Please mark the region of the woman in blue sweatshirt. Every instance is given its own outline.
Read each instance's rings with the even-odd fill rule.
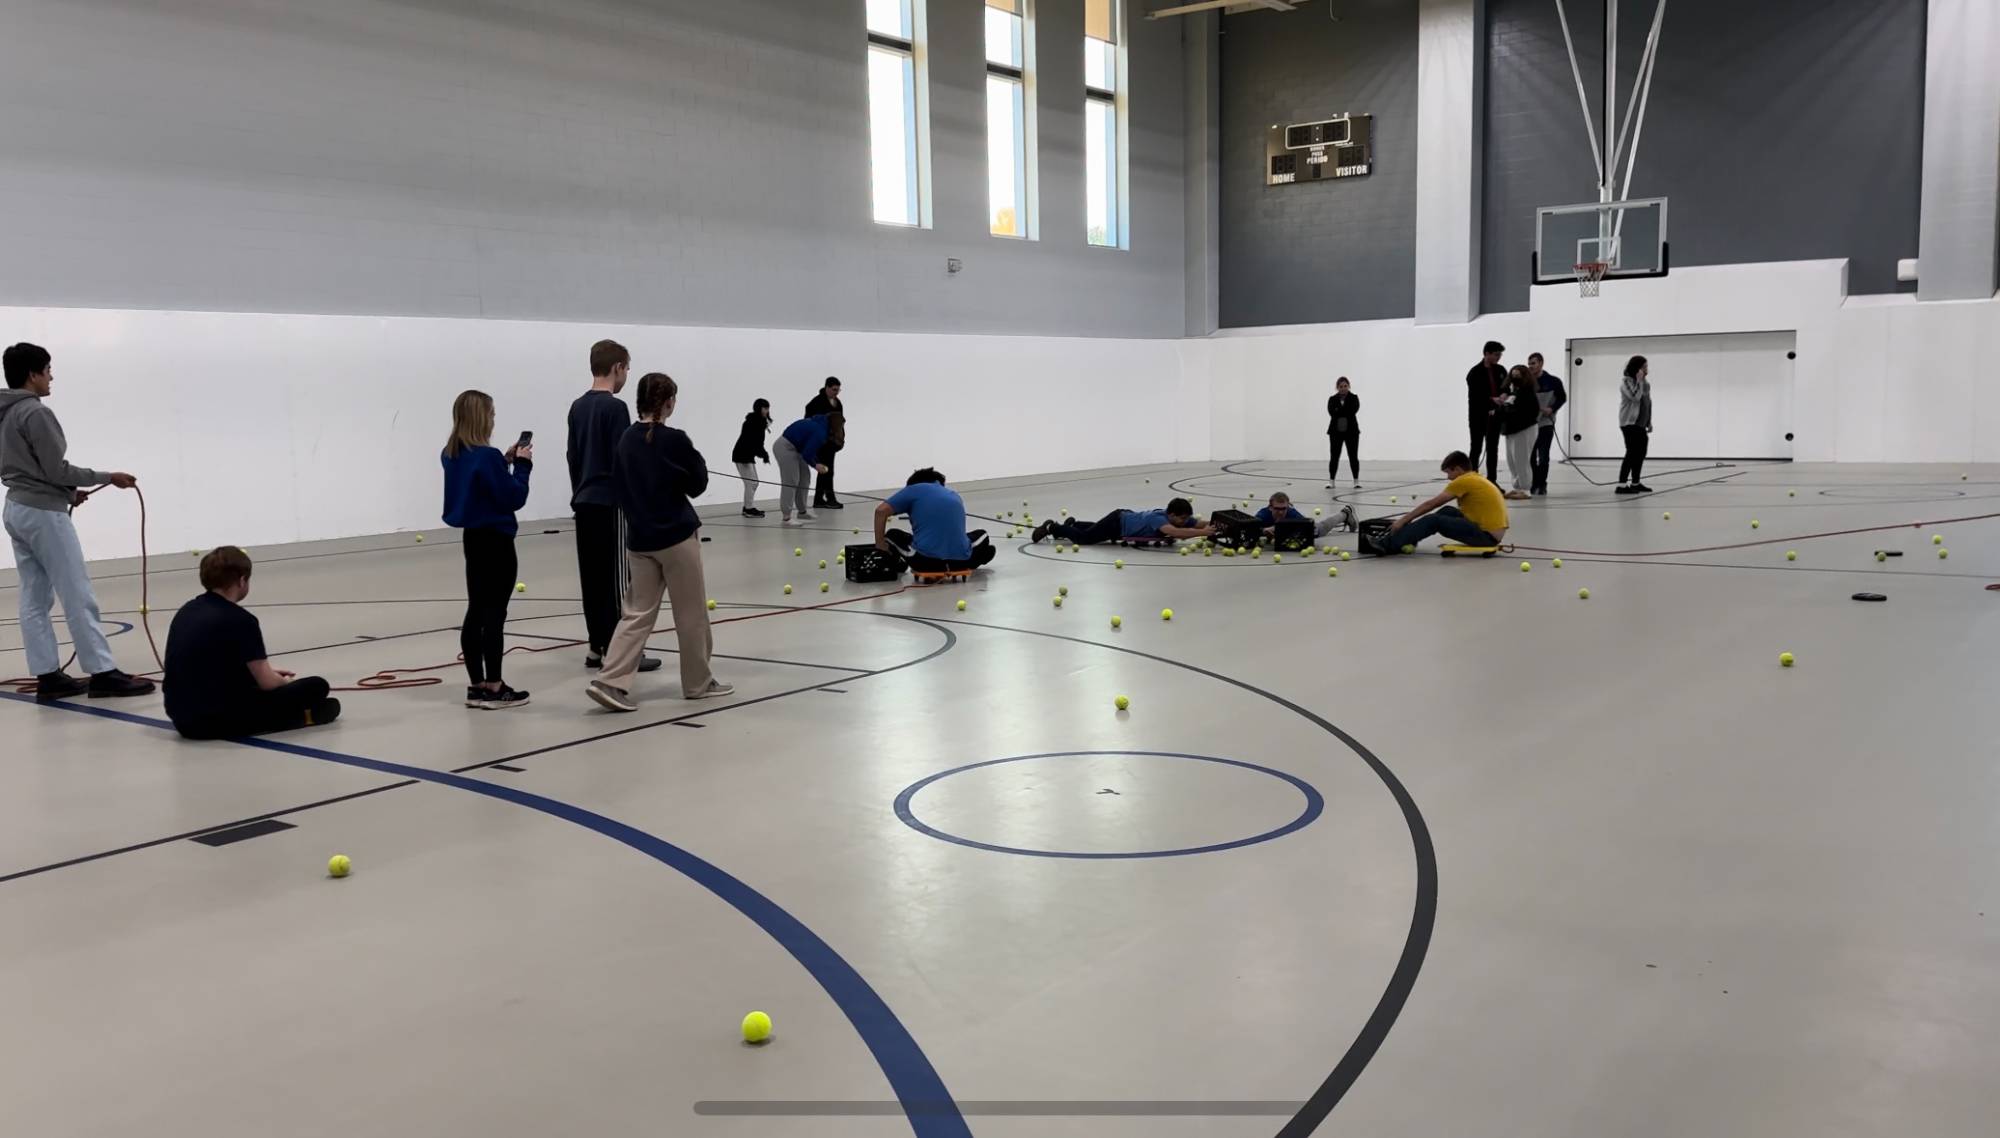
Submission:
[[[844,417],[840,411],[800,418],[788,425],[772,449],[776,455],[783,484],[780,500],[782,524],[792,524],[795,512],[801,522],[814,518],[808,511],[806,493],[812,480],[808,472],[815,470],[823,474],[828,470],[821,451],[830,444],[837,447],[844,443]]]
[[[527,503],[532,462],[532,445],[519,445],[503,453],[489,444],[496,416],[491,396],[472,389],[458,396],[453,407],[453,429],[441,455],[444,477],[444,523],[462,529],[468,603],[461,629],[462,654],[469,680],[465,706],[476,709],[497,710],[526,705],[529,693],[509,688],[502,679],[503,636],[508,606],[517,579],[518,563],[515,550],[516,512]]]

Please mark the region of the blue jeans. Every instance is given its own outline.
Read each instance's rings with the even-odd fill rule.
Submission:
[[[53,600],[59,595],[78,661],[90,675],[113,671],[116,665],[101,629],[99,610],[77,535],[69,514],[8,501],[4,507],[4,528],[11,541],[19,578],[19,614],[29,672],[37,676],[57,672],[61,666],[51,615]]]
[[[1497,539],[1468,520],[1456,506],[1444,506],[1389,534],[1385,542],[1390,551],[1399,552],[1403,547],[1416,545],[1434,534],[1438,534],[1455,543],[1473,546],[1494,546],[1499,544]]]

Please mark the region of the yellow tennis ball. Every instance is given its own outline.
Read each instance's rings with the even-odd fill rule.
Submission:
[[[1124,568],[1124,563],[1122,559],[1114,559],[1114,569],[1120,569]]]
[[[1948,558],[1948,549],[1940,547],[1937,552],[1939,559],[1944,559]]]
[[[708,611],[715,611],[718,606],[717,600],[710,598],[706,603],[706,607]]]
[[[1023,507],[1027,507],[1031,504],[1029,502],[1024,500],[1023,504],[1022,502]]]
[[[857,526],[857,528],[852,528],[851,531],[852,534],[858,535],[860,531]]]
[[[1886,552],[1879,550],[1874,553],[1875,560],[1882,562],[1886,561]]]
[[[425,539],[422,534],[415,535],[415,542],[419,544],[423,543]]]
[[[794,553],[796,557],[803,557],[803,552],[802,548],[795,548]]]
[[[335,854],[328,860],[327,870],[330,877],[341,878],[348,876],[351,871],[351,860],[347,855]]]
[[[1322,510],[1316,507],[1313,511],[1313,515],[1316,517],[1322,516]]]
[[[1059,595],[1052,598],[1052,605],[1056,608],[1061,608],[1063,603],[1063,597]]]
[[[1397,503],[1399,500],[1397,496],[1392,495],[1389,500],[1393,504]]]
[[[1253,559],[1261,558],[1261,546],[1252,548],[1250,555]]]
[[[1784,667],[1793,667],[1795,660],[1793,654],[1789,652],[1782,652],[1779,657],[1780,664]]]
[[[1578,592],[1579,599],[1585,600],[1589,599],[1590,593],[1587,587],[1585,588],[1580,588]]]
[[[1282,554],[1280,553],[1274,552],[1272,559],[1274,564],[1282,563]]]
[[[149,614],[149,607],[145,605],[140,605],[138,611],[142,616]]]
[[[1342,550],[1339,555],[1340,559],[1344,561],[1351,560],[1351,553]]]
[[[1205,546],[1202,551],[1204,557],[1211,557],[1214,555],[1214,551],[1212,547],[1207,547]]]
[[[1797,552],[1788,550],[1786,553],[1786,560],[1789,562],[1795,562],[1797,559]]]
[[[790,583],[783,586],[783,593],[790,596],[793,592],[793,587]]]
[[[1122,694],[1116,696],[1114,700],[1115,708],[1119,711],[1125,711],[1129,709],[1130,702],[1128,697]]]
[[[1172,608],[1163,608],[1161,612],[1161,619],[1164,621],[1172,621],[1174,614]]]
[[[1338,570],[1337,566],[1329,566],[1328,571],[1328,575],[1330,578],[1338,576]]]
[[[844,552],[843,552],[839,554],[838,553],[835,559],[836,563],[844,564],[845,558]]]
[[[525,593],[527,590],[527,585],[523,582],[517,582],[515,588],[517,593]]]
[[[1563,564],[1562,559],[1558,557],[1553,559],[1551,563],[1551,568],[1560,569]]]
[[[1186,546],[1182,546],[1179,550],[1179,555],[1185,557],[1189,556],[1191,552],[1190,548]],[[1118,567],[1122,568],[1122,564]]]
[[[1069,513],[1065,507],[1059,510],[1060,516],[1065,517],[1069,516]]]
[[[772,1034],[772,1023],[770,1017],[762,1011],[753,1011],[745,1016],[741,1024],[742,1037],[746,1043],[757,1044],[766,1042]]]
[[[1122,627],[1122,617],[1116,615],[1110,616],[1110,624],[1113,629],[1117,629]]]
[[[1415,546],[1412,544],[1405,544],[1402,548],[1401,552],[1407,555],[1415,553]]]
[[[1670,512],[1663,512],[1662,516],[1663,520],[1671,520],[1672,516]]]
[[[818,563],[818,568],[826,570],[828,562],[824,559],[820,559]]]
[[[829,591],[829,583],[825,582],[821,582],[819,586],[819,591],[825,593]]]
[[[956,606],[957,611],[962,612],[966,611],[967,603],[965,600],[961,599],[957,601]]]
[[[1796,490],[1788,490],[1788,497],[1796,497]]]
[[[1760,522],[1753,518],[1750,523],[1750,528],[1755,529],[1760,528]]]
[[[1944,540],[1941,534],[1934,534],[1931,540],[1934,546],[1941,546]]]
[[[1066,597],[1068,595],[1069,591],[1066,586],[1059,586],[1058,591],[1058,595]]]

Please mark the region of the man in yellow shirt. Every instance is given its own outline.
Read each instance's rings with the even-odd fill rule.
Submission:
[[[1458,544],[1483,547],[1500,545],[1510,524],[1505,499],[1496,484],[1475,472],[1472,458],[1456,450],[1444,459],[1440,468],[1450,481],[1444,491],[1415,507],[1393,523],[1386,538],[1367,539],[1375,552],[1386,554],[1396,552],[1436,534]]]

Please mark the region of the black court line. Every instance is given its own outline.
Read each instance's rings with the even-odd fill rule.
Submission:
[[[491,769],[506,771],[512,773],[525,773],[523,768],[502,764],[494,764]]]
[[[190,841],[213,847],[218,847],[297,828],[292,824],[268,818],[259,821],[223,830],[211,832],[193,837]]]
[[[695,722],[682,721],[671,724],[677,726],[696,729],[704,728],[706,724]],[[518,768],[507,768],[510,769],[520,769]]]

